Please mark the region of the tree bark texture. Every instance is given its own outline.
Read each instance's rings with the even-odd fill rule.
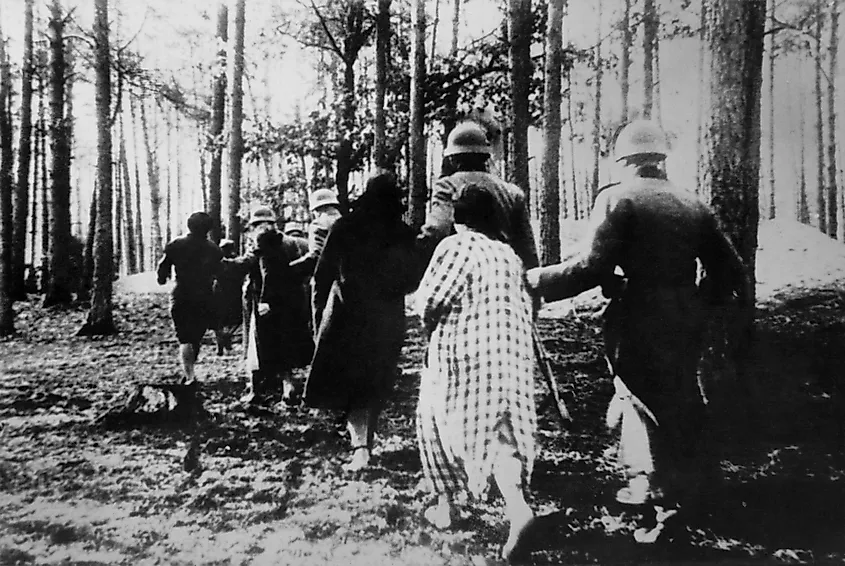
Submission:
[[[49,276],[44,305],[51,306],[70,303],[72,299],[70,275],[70,241],[71,237],[70,204],[70,176],[71,154],[68,122],[65,112],[66,93],[65,84],[67,70],[64,47],[64,17],[60,0],[54,0],[51,6],[50,30],[51,73],[50,122],[50,153],[52,157],[51,176],[50,250],[49,257]]]
[[[13,287],[12,271],[13,203],[13,154],[12,145],[13,137],[10,106],[11,77],[10,64],[7,56],[2,26],[2,18],[0,18],[0,336],[8,336],[14,334]]]
[[[96,74],[95,91],[95,100],[97,119],[97,223],[94,241],[94,266],[91,303],[86,322],[80,330],[81,335],[107,335],[115,332],[112,303],[114,271],[112,229],[112,141],[110,123],[110,103],[111,99],[108,0],[95,0],[95,70]]]
[[[240,238],[241,230],[240,221],[242,160],[244,147],[242,130],[243,114],[243,92],[242,83],[244,68],[244,38],[245,16],[245,0],[236,0],[235,7],[232,54],[232,68],[231,81],[229,85],[229,97],[231,112],[231,121],[229,134],[228,151],[228,237],[235,242],[235,249],[240,249]]]
[[[425,219],[427,195],[426,162],[426,144],[424,128],[424,103],[425,95],[424,88],[426,72],[425,59],[425,31],[426,23],[425,0],[414,0],[412,16],[411,73],[409,156],[410,179],[410,206],[409,215],[412,226],[418,228],[422,225]]]
[[[160,173],[157,156],[153,145],[150,139],[150,128],[147,116],[145,98],[139,98],[141,126],[145,152],[148,181],[149,185],[151,214],[150,220],[151,226],[151,246],[150,253],[152,262],[157,262],[161,256],[163,247],[161,225],[161,200]]]
[[[715,210],[721,226],[730,237],[746,264],[750,278],[754,283],[759,213],[758,197],[760,162],[760,126],[764,28],[766,13],[766,0],[748,0],[741,2],[730,0],[716,0],[710,4],[707,20],[708,47],[712,55],[711,68],[710,106],[705,133],[707,167],[705,180],[711,187],[711,203]],[[750,306],[744,314],[742,326],[749,334],[753,326],[754,298],[752,293]]]
[[[592,142],[593,158],[591,193],[592,200],[594,200],[598,194],[600,186],[601,129],[602,97],[603,67],[602,54],[601,46],[602,42],[602,31],[601,27],[602,11],[602,0],[597,0],[596,5],[596,44],[594,54],[595,88],[593,125],[593,138]]]
[[[775,187],[774,148],[775,122],[774,123],[775,111],[775,91],[774,86],[775,82],[774,78],[775,72],[775,55],[774,30],[776,23],[776,0],[769,0],[769,24],[772,31],[768,34],[768,104],[768,130],[769,186],[769,196],[768,219],[774,219],[776,214]]]
[[[217,55],[217,64],[213,87],[212,112],[208,141],[208,145],[211,152],[211,161],[209,170],[208,193],[208,210],[213,222],[211,238],[217,244],[223,236],[222,223],[222,201],[221,196],[222,174],[223,132],[225,121],[226,79],[226,50],[225,46],[228,41],[228,7],[226,1],[221,1],[218,9],[217,32],[217,40],[220,45]]]
[[[644,77],[643,83],[644,93],[644,98],[643,117],[647,119],[652,118],[654,107],[654,47],[657,30],[656,10],[654,0],[645,0],[643,10],[643,45],[644,59],[643,63]]]
[[[630,81],[631,53],[633,42],[633,31],[631,28],[631,8],[632,0],[624,0],[624,10],[621,22],[622,41],[620,65],[620,82],[622,102],[622,110],[621,121],[623,125],[629,121],[629,103]]]
[[[26,295],[24,276],[25,268],[27,221],[29,213],[29,187],[32,147],[32,108],[34,67],[33,62],[33,8],[34,0],[25,0],[24,47],[22,70],[20,113],[20,132],[19,137],[17,179],[14,196],[13,211],[12,274],[12,297],[16,300],[24,299]]]
[[[385,163],[386,132],[385,101],[390,53],[390,14],[391,0],[379,0],[378,7],[376,38],[376,72],[374,120],[375,124],[373,156],[377,167],[393,169],[396,165]]]
[[[513,123],[512,131],[511,176],[511,181],[518,185],[526,194],[526,203],[531,203],[528,158],[528,130],[531,121],[529,104],[530,82],[532,74],[532,64],[530,51],[532,32],[531,0],[509,0],[509,19],[510,23],[509,38],[509,54],[511,66],[510,83]]]
[[[546,36],[545,86],[544,93],[544,133],[545,141],[542,161],[543,195],[538,201],[540,224],[540,261],[543,266],[560,262],[560,205],[561,181],[560,176],[561,92],[563,15],[564,0],[549,0]]]
[[[830,38],[828,48],[828,63],[827,84],[828,120],[827,169],[828,193],[827,191],[828,235],[832,238],[837,239],[839,228],[839,214],[837,176],[837,165],[836,134],[837,120],[836,105],[837,91],[836,87],[838,72],[838,60],[837,56],[838,44],[839,0],[830,0]]]
[[[814,72],[814,90],[816,114],[816,136],[817,158],[816,162],[817,182],[817,214],[818,222],[817,226],[820,231],[828,234],[827,223],[825,169],[824,156],[825,152],[824,133],[823,102],[822,76],[823,72],[822,63],[822,40],[823,18],[822,0],[815,0],[815,25],[813,39],[815,45]]]

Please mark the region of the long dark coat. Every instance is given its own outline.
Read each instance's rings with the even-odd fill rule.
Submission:
[[[337,221],[330,232],[314,273],[315,322],[317,327],[316,347],[304,395],[304,403],[311,407],[341,410],[366,408],[380,403],[391,391],[396,377],[397,365],[405,333],[405,309],[404,296],[416,287],[420,272],[415,245],[416,233],[398,218],[386,222],[381,218],[354,213]]]
[[[591,216],[591,223],[582,248],[560,264],[540,268],[540,288],[546,300],[557,300],[574,296],[599,285],[615,286],[614,269],[620,266],[628,282],[610,294],[615,296],[605,313],[604,330],[606,354],[613,371],[654,414],[666,439],[660,448],[669,452],[671,460],[693,449],[702,430],[703,406],[696,377],[708,309],[720,304],[736,293],[743,301],[748,297],[749,282],[742,261],[717,224],[711,210],[692,193],[679,189],[663,178],[640,178],[605,189],[598,195]],[[697,286],[697,258],[706,272],[707,285]]]
[[[302,274],[288,265],[299,256],[299,248],[294,240],[278,232],[273,231],[262,235],[255,251],[239,259],[224,261],[241,264],[246,269],[247,283],[244,295],[245,304],[256,321],[256,342],[260,371],[273,373],[306,366],[310,361],[313,350],[313,343],[309,327],[310,314]],[[267,303],[270,307],[269,312],[261,317],[257,314],[258,303]],[[250,327],[245,324],[245,333]]]

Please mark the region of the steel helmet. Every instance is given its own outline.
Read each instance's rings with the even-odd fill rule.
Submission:
[[[320,207],[329,205],[334,206],[339,206],[339,202],[336,193],[330,189],[325,188],[316,190],[309,195],[309,207],[312,213],[313,212]]]
[[[306,226],[303,222],[293,221],[289,221],[285,223],[283,230],[286,235],[298,236],[304,236],[306,233]]]
[[[491,154],[491,147],[485,129],[476,122],[466,121],[455,126],[448,136],[446,147],[443,153],[443,157],[460,154]]]
[[[652,121],[642,119],[631,122],[622,129],[617,137],[615,144],[615,153],[617,162],[635,156],[651,156],[665,159],[668,152],[668,141],[666,135],[660,127]]]
[[[265,206],[261,206],[252,211],[249,222],[249,226],[253,226],[256,224],[264,222],[269,222],[275,224],[277,219],[275,214],[270,207]]]

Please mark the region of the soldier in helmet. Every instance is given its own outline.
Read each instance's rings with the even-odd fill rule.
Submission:
[[[494,196],[496,221],[502,240],[510,243],[526,268],[537,267],[538,259],[535,243],[526,205],[525,193],[520,187],[504,181],[488,171],[488,163],[491,157],[492,149],[485,128],[474,121],[465,121],[457,125],[450,133],[443,153],[442,176],[434,184],[429,211],[419,237],[425,252],[430,256],[439,241],[454,232],[454,198],[466,185],[474,184],[487,190]]]
[[[600,192],[593,206],[588,232],[582,243],[563,263],[529,270],[527,283],[550,301],[568,298],[602,284],[612,299],[604,315],[604,333],[607,362],[614,376],[615,394],[608,409],[607,422],[613,428],[622,425],[618,456],[629,482],[615,496],[620,503],[633,505],[654,504],[660,520],[660,506],[673,510],[696,487],[707,462],[702,445],[706,409],[695,376],[700,359],[707,311],[711,306],[728,302],[735,295],[741,305],[750,299],[749,281],[742,260],[718,226],[712,211],[692,193],[671,184],[664,171],[668,145],[664,132],[650,121],[640,120],[628,124],[619,134],[615,147],[617,159],[624,168],[621,182]],[[651,531],[640,530],[637,537],[659,534],[660,521]],[[697,286],[697,259],[707,274]],[[617,268],[625,273],[619,284],[612,285]]]
[[[309,318],[303,276],[289,265],[301,252],[292,238],[277,229],[276,215],[269,207],[263,206],[253,211],[249,223],[249,234],[253,250],[238,258],[224,260],[224,264],[239,266],[246,275],[244,290],[244,346],[249,380],[241,402],[247,407],[268,404],[278,391],[282,390],[282,401],[289,405],[298,403],[291,369],[306,366],[310,361],[313,345],[308,325]]]
[[[206,238],[212,226],[212,218],[206,212],[194,212],[187,220],[188,234],[176,238],[167,244],[157,268],[157,281],[161,286],[170,278],[172,270],[175,270],[176,282],[171,298],[171,314],[180,346],[180,358],[185,384],[193,384],[195,380],[194,368],[199,352],[201,341],[207,329],[216,327],[216,310],[213,295],[213,282],[220,268],[222,253],[218,246]]]

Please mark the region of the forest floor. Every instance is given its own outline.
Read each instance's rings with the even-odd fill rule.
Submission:
[[[208,334],[198,368],[208,419],[187,426],[107,427],[94,421],[140,384],[177,381],[176,341],[169,322],[166,294],[149,287],[149,275],[122,282],[114,309],[121,333],[109,338],[74,338],[86,314],[80,309],[45,311],[32,302],[16,305],[19,336],[0,343],[0,564],[335,564],[472,565],[493,564],[506,533],[500,500],[492,499],[464,513],[452,531],[438,531],[421,520],[427,495],[420,490],[421,471],[414,433],[414,408],[424,348],[417,319],[411,318],[396,393],[385,417],[371,469],[348,475],[341,467],[348,458],[346,434],[337,415],[298,410],[258,415],[239,411],[235,404],[243,386],[240,350],[218,357]],[[845,361],[845,247],[798,225],[762,225],[758,263],[760,306],[748,396],[740,396],[737,383],[716,383],[712,392],[713,436],[719,449],[722,479],[695,513],[685,518],[685,536],[648,545],[633,542],[633,515],[614,502],[613,495],[621,483],[607,451],[612,439],[602,421],[613,387],[602,359],[596,297],[547,306],[539,325],[575,421],[563,432],[549,409],[540,411],[538,460],[530,491],[531,504],[541,517],[531,538],[530,563],[746,562],[845,562],[845,395],[842,368]],[[183,465],[190,445],[199,446],[199,464],[187,472]],[[539,385],[538,402],[546,398],[546,387]]]

